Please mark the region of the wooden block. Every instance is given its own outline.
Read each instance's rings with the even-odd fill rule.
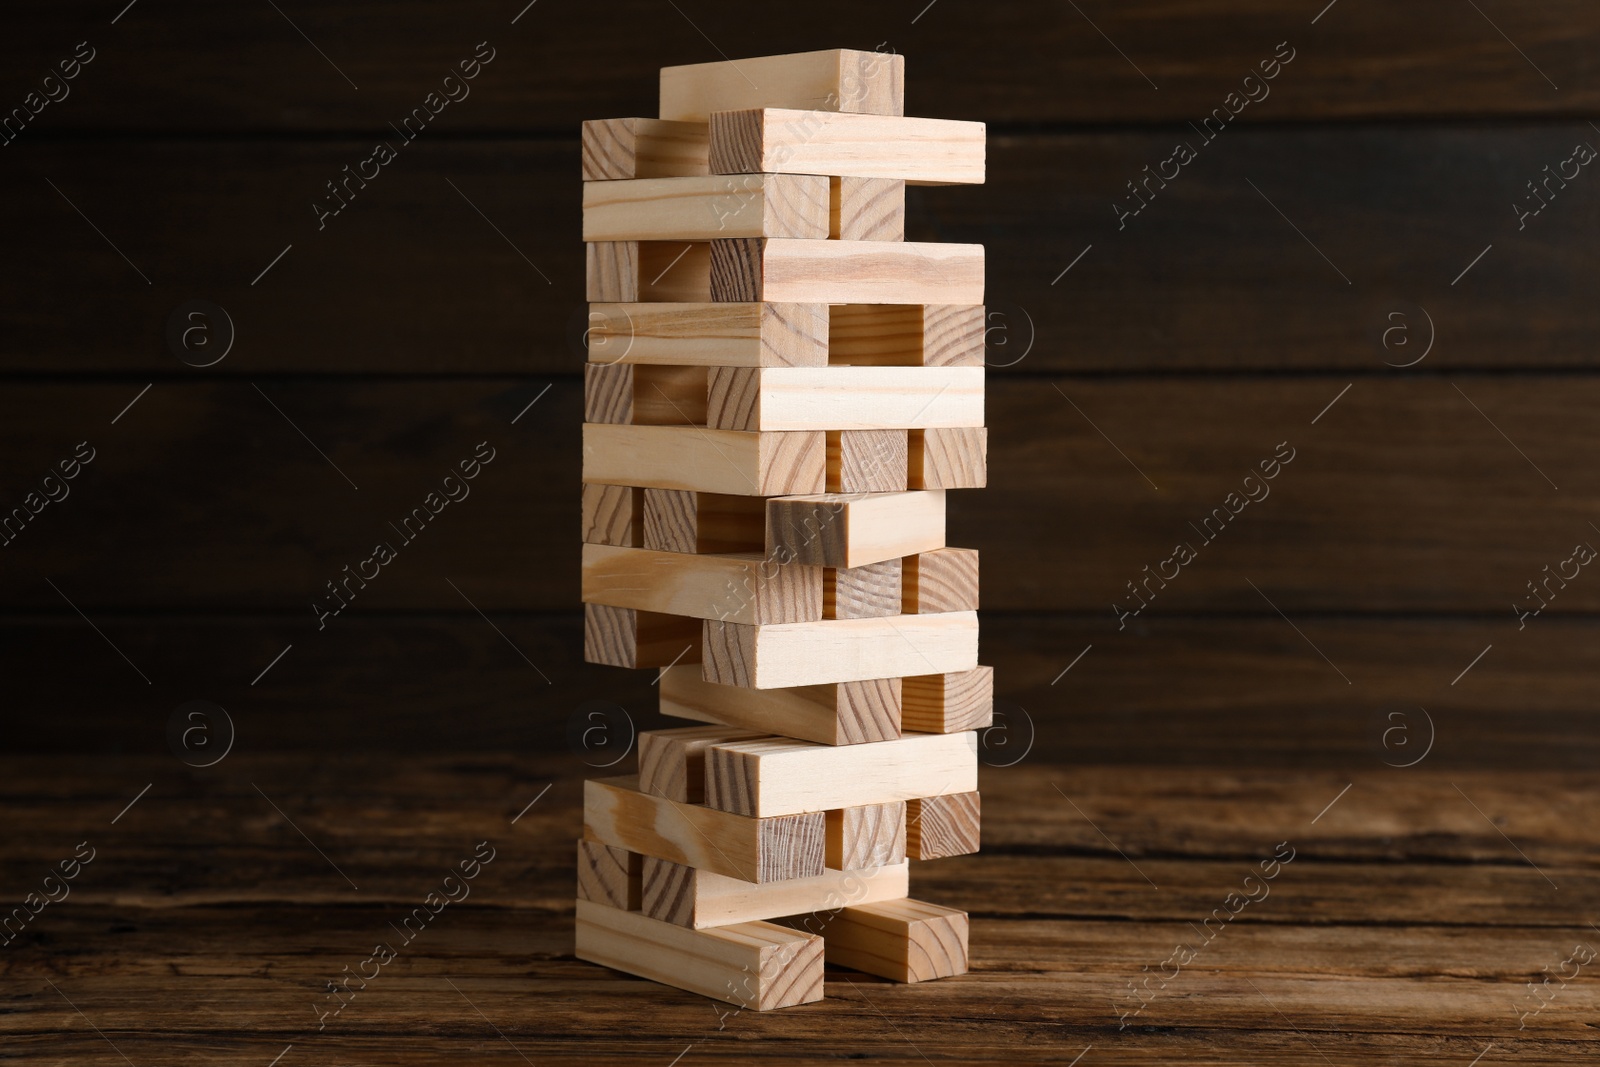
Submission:
[[[686,804],[641,791],[637,775],[585,781],[584,786],[584,832],[587,839],[640,855],[653,856],[751,882],[759,883],[821,875],[825,863],[826,829],[824,813],[805,813],[758,820],[695,804]]]
[[[984,246],[977,244],[949,244],[882,241],[802,240],[783,238],[732,238],[711,241],[708,283],[709,300],[895,304],[982,304],[984,297]],[[649,297],[643,299],[705,299],[697,296]],[[590,295],[590,300],[628,298]]]
[[[904,57],[891,52],[872,52],[849,49],[828,50],[668,67],[660,71],[660,110],[662,118],[704,123],[713,112],[742,108],[777,107],[897,116],[904,114]]]
[[[978,626],[976,612],[952,613],[755,626],[709,620],[703,623],[702,674],[707,681],[758,689],[813,685],[890,676],[909,676],[921,672],[948,673],[976,668]]]
[[[704,681],[698,663],[668,668],[660,678],[660,712],[666,715],[797,738],[829,745],[845,745],[900,738],[901,679],[895,677],[778,689],[756,690]]]
[[[677,925],[698,929],[809,912],[834,910],[853,898],[863,903],[901,899],[907,896],[909,864],[905,861],[868,870],[831,870],[806,878],[757,884],[653,857],[643,858],[641,911],[650,917]]]
[[[904,614],[926,614],[955,611],[975,611],[979,609],[979,555],[978,550],[946,547],[909,556],[904,559]]]
[[[852,241],[903,241],[905,233],[905,183],[902,179],[835,176],[830,178],[830,238]],[[768,234],[766,236],[800,236],[802,235]]]
[[[903,679],[903,729],[929,733],[955,733],[984,729],[993,724],[993,667],[979,666],[971,670],[930,675],[908,676]]]
[[[707,378],[706,367],[637,365],[622,363],[587,363],[585,367],[585,421],[593,423],[647,425],[704,425],[706,420]]]
[[[984,367],[984,305],[847,304],[830,307],[828,364],[832,365],[875,366]]]
[[[593,901],[628,911],[639,911],[641,904],[642,857],[625,849],[581,838],[577,843],[577,896],[579,900]]]
[[[906,814],[906,850],[911,859],[928,860],[979,852],[980,843],[980,794],[971,792],[908,800]]]
[[[583,480],[590,483],[619,484],[735,495],[756,496],[820,492],[826,483],[826,435],[821,431],[750,432],[703,429],[696,427],[585,424],[583,428]]]
[[[908,806],[912,801],[881,803],[829,810],[826,814],[826,844],[825,861],[828,868],[843,871],[878,868],[902,862],[908,855]]]
[[[588,363],[584,369],[585,422],[597,423],[628,424],[633,422],[634,375],[632,366],[622,364],[606,364]]]
[[[646,490],[625,486],[583,484],[582,489],[582,517],[583,539],[585,543],[627,546],[638,546],[642,544],[644,533],[645,504],[644,497]]]
[[[699,804],[705,801],[705,759],[707,750],[716,743],[761,738],[758,732],[716,725],[644,731],[638,735],[639,787],[643,792],[682,803]]]
[[[643,489],[643,547],[669,552],[704,553],[765,552],[765,502],[763,498],[665,489]]]
[[[831,179],[816,175],[755,174],[643,179],[587,183],[583,192],[583,240],[588,241],[700,241],[729,237],[778,237],[827,239],[833,222]],[[890,192],[881,190],[873,203],[865,190],[854,192],[856,210],[863,220],[879,218],[889,213]]]
[[[741,923],[714,930],[694,930],[590,901],[576,901],[576,958],[753,1010],[763,1011],[820,1000],[823,994],[823,939],[764,921]]]
[[[852,746],[824,746],[782,737],[727,742],[711,745],[705,752],[706,805],[744,815],[759,817],[878,804],[977,790],[976,733],[938,735],[909,734],[899,739]]]
[[[704,122],[679,122],[645,118],[622,118],[585,121],[582,126],[582,175],[584,181],[653,178],[708,174],[709,131]]]
[[[930,491],[858,495],[835,493],[781,497],[767,501],[768,553],[776,559],[839,568],[858,567],[945,546],[945,500],[943,490]]]
[[[909,430],[842,430],[826,432],[826,491],[832,493],[902,492],[909,488]]]
[[[600,302],[703,302],[711,300],[712,242],[644,241],[602,241],[586,243],[586,300]]]
[[[590,361],[641,364],[762,367],[801,366],[826,366],[828,358],[829,307],[825,304],[700,302],[668,304],[644,303],[598,303],[591,305],[586,336]]]
[[[916,982],[964,974],[968,969],[968,917],[966,912],[910,899],[846,907],[836,915],[797,916],[781,920],[787,927],[806,931],[823,930],[827,962],[897,981]]]
[[[823,571],[823,619],[847,619],[884,617],[902,614],[902,559],[895,558],[855,568],[828,568]]]
[[[960,427],[910,431],[909,481],[912,489],[983,488],[986,484],[987,429],[982,427]]]
[[[698,663],[701,657],[701,625],[696,619],[586,603],[585,608],[585,662],[632,668],[664,667],[674,663]]]
[[[796,173],[903,179],[912,184],[982,184],[985,179],[985,126],[982,122],[821,112],[767,107],[725,110],[709,115],[710,167],[713,173]]]
[[[823,578],[822,567],[766,562],[760,553],[720,554],[694,554],[585,543],[582,556],[581,589],[583,602],[702,619],[722,619],[753,624],[814,621],[823,619]]]
[[[745,430],[873,430],[984,425],[984,368],[976,367],[829,366],[796,368],[713,368],[709,370],[706,424],[715,428]]]

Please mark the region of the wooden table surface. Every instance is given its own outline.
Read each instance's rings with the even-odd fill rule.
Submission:
[[[972,912],[972,973],[956,979],[905,987],[830,967],[824,1002],[772,1013],[745,1012],[575,960],[572,955],[573,841],[580,829],[581,778],[592,773],[576,756],[238,754],[203,772],[168,758],[9,756],[0,765],[4,908],[18,906],[62,860],[93,853],[60,901],[48,904],[0,954],[0,1063],[170,1065],[695,1063],[744,1061],[925,1063],[1470,1064],[1594,1062],[1600,993],[1595,865],[1596,781],[1594,774],[1453,767],[1223,770],[1149,764],[1087,768],[1034,761],[983,769],[984,852],[915,869],[913,895]],[[445,907],[409,945],[393,928],[486,840],[494,852],[463,900]],[[324,983],[367,960],[380,940],[399,954],[334,1014]]]

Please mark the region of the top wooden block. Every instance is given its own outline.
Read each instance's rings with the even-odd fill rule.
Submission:
[[[897,116],[904,115],[904,58],[897,54],[844,49],[828,50],[668,67],[660,71],[660,119],[706,123],[713,111],[770,107]]]

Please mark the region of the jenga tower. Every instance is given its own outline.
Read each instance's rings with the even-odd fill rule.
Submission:
[[[909,898],[909,863],[978,851],[977,731],[992,722],[992,670],[977,665],[978,552],[945,546],[945,491],[985,484],[983,246],[904,242],[905,185],[982,183],[986,161],[983,123],[904,117],[901,56],[833,50],[662,69],[660,117],[590,121],[583,126],[584,231],[590,316],[582,490],[586,659],[658,671],[662,713],[703,724],[640,734],[638,775],[586,782],[584,836],[578,845],[577,957],[759,1011],[822,999],[824,960],[907,983],[963,973],[969,962],[966,912]]]

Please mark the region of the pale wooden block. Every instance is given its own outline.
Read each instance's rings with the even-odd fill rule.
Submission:
[[[704,302],[712,300],[712,241],[599,241],[586,244],[586,300],[597,302]]]
[[[909,430],[840,430],[827,432],[826,491],[830,493],[859,493],[904,492],[909,488]]]
[[[576,958],[749,1009],[761,1011],[821,1000],[823,993],[823,939],[764,921],[740,923],[714,930],[694,930],[589,901],[576,901]]]
[[[634,375],[632,366],[622,364],[606,364],[588,363],[584,369],[585,421],[593,423],[628,424],[633,422]]]
[[[928,675],[908,676],[903,679],[903,729],[929,733],[954,733],[987,728],[993,724],[994,676],[993,667],[978,666],[971,670]]]
[[[844,619],[886,617],[902,613],[903,560],[895,558],[855,568],[826,568],[823,572],[823,619]]]
[[[820,492],[826,483],[826,436],[822,431],[748,432],[702,429],[697,427],[585,424],[583,428],[583,480],[590,483],[615,484],[749,496]]]
[[[730,741],[760,738],[762,733],[716,725],[643,731],[638,734],[639,787],[643,792],[688,804],[699,804],[705,801],[706,752],[714,744]]]
[[[701,929],[804,913],[835,910],[847,901],[864,903],[902,899],[908,894],[908,861],[866,870],[825,870],[823,874],[777,882],[757,884],[653,857],[643,858],[641,911],[650,917],[684,927]]]
[[[709,681],[759,690],[906,675],[932,670],[940,674],[976,668],[978,626],[976,612],[953,613],[756,626],[706,620],[702,649],[703,676]]]
[[[829,308],[826,304],[760,303],[604,303],[591,304],[587,334],[589,358],[594,362],[613,363],[754,367],[825,366],[828,361]]]
[[[916,304],[846,304],[830,307],[828,361],[830,365],[871,366],[984,367],[984,305]]]
[[[975,611],[979,609],[979,554],[977,550],[947,547],[907,556],[904,561],[904,614],[928,614],[953,611]]]
[[[674,663],[699,663],[701,658],[702,624],[696,619],[586,603],[585,608],[585,662],[631,668],[664,667]]]
[[[922,333],[921,362],[927,366],[960,366],[981,367],[985,366],[986,308],[979,305],[923,305],[922,310]]]
[[[824,932],[826,962],[897,981],[916,982],[964,974],[968,969],[968,915],[963,911],[909,899],[846,907],[837,914],[785,918],[782,924],[798,930]]]
[[[768,554],[777,559],[831,567],[856,567],[944,547],[945,535],[945,498],[943,490],[858,495],[837,493],[779,497],[767,501]]]
[[[983,488],[986,484],[987,429],[982,427],[960,427],[912,430],[910,436],[909,485],[915,489]]]
[[[579,900],[593,901],[628,911],[639,911],[641,906],[642,857],[625,849],[581,838],[577,843],[577,896]]]
[[[587,839],[640,855],[654,856],[751,882],[761,883],[821,874],[825,864],[826,826],[824,813],[805,813],[765,819],[750,818],[695,804],[682,803],[641,791],[637,775],[585,781],[584,786],[584,832]]]
[[[832,225],[832,180],[821,175],[719,175],[592,182],[583,187],[583,239],[587,241],[704,241],[716,238],[769,236],[826,240]],[[884,194],[870,204],[864,191],[857,195],[857,211],[863,215],[885,212]]]
[[[906,812],[906,849],[910,858],[921,861],[977,853],[980,847],[980,794],[971,792],[908,800]]]
[[[904,58],[896,53],[844,49],[828,50],[665,67],[660,72],[660,118],[705,123],[713,112],[744,108],[775,107],[899,116],[904,114]]]
[[[802,240],[783,238],[731,238],[711,241],[708,289],[712,301],[756,301],[897,304],[982,304],[984,297],[984,246],[977,244],[949,244],[882,241]],[[694,295],[661,299],[701,299]],[[591,295],[588,299],[619,299]]]
[[[581,594],[584,602],[701,619],[719,619],[756,624],[821,620],[824,608],[823,569],[814,565],[765,563],[761,553],[695,554],[596,544],[584,544],[581,569]]]
[[[708,128],[704,122],[678,122],[647,118],[622,118],[584,121],[581,138],[582,176],[584,181],[652,178],[709,174],[708,158],[709,146]]]
[[[826,814],[826,866],[831,869],[845,871],[882,867],[902,862],[908,858],[908,806],[912,801],[897,801],[829,810]]]
[[[669,552],[702,553],[765,552],[765,502],[763,498],[665,489],[642,489],[643,517],[642,547]]]
[[[985,179],[985,126],[982,122],[837,113],[768,107],[725,110],[709,115],[711,172],[716,173],[796,173],[903,179],[912,184],[982,184]]]
[[[643,542],[645,509],[644,496],[645,490],[627,486],[583,484],[581,493],[583,539],[585,543],[627,546],[639,546]]]
[[[708,369],[704,367],[636,365],[624,363],[587,363],[585,367],[585,421],[591,423],[647,425],[705,425]]]
[[[849,746],[825,746],[781,737],[716,743],[705,750],[706,805],[748,816],[761,817],[884,803],[977,790],[976,733],[957,734],[908,734],[896,740]]]
[[[716,428],[744,430],[880,430],[984,425],[984,368],[976,367],[831,366],[796,368],[713,368],[709,371],[706,424]]]
[[[901,679],[895,677],[777,689],[756,690],[704,681],[698,663],[667,668],[659,681],[661,714],[797,738],[830,745],[847,745],[900,738]]]
[[[903,241],[905,234],[905,183],[902,179],[835,176],[830,178],[830,238],[852,241]],[[802,236],[782,234],[766,234],[766,236]]]

